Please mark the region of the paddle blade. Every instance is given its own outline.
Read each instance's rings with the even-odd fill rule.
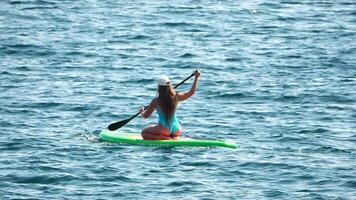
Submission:
[[[110,131],[114,131],[120,128],[128,123],[131,119],[128,119],[120,121],[110,124],[108,127],[108,128]]]

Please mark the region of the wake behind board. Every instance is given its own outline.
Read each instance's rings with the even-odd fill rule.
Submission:
[[[231,142],[222,140],[212,140],[198,139],[186,138],[182,137],[176,140],[144,140],[141,136],[140,134],[127,134],[116,131],[114,131],[104,130],[100,132],[99,137],[101,139],[108,142],[127,144],[137,145],[154,146],[163,146],[172,147],[181,146],[204,147],[221,147],[232,148],[236,149],[237,145]]]

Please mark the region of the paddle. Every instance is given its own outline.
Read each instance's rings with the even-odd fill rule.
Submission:
[[[140,114],[140,112],[137,112],[137,113],[128,119],[127,119],[113,123],[108,126],[108,128],[110,131],[114,131],[120,128],[125,125]],[[192,77],[193,77],[195,72],[193,73],[188,77],[178,84],[174,86],[174,90],[175,89],[181,85],[185,82]],[[145,108],[146,109],[148,106],[145,107]]]

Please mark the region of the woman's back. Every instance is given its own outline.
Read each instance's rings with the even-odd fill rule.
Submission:
[[[175,133],[176,131],[181,129],[177,116],[175,111],[171,114],[170,119],[167,119],[165,115],[160,108],[158,104],[156,107],[156,108],[159,119],[158,124],[163,126],[164,127],[168,130],[170,134]]]

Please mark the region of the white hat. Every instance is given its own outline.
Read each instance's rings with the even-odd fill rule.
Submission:
[[[158,83],[159,86],[169,86],[171,83],[168,77],[164,76],[163,76],[159,78]]]

